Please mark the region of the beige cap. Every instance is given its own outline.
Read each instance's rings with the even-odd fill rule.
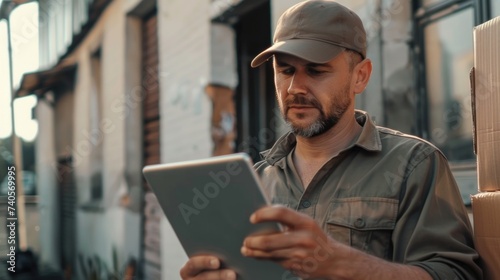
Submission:
[[[251,63],[251,67],[257,67],[263,63],[276,53],[290,54],[314,63],[326,63],[332,59],[345,49],[353,50],[361,54],[364,59],[366,56],[366,33],[361,20],[355,13],[338,3],[330,0],[310,0],[299,3],[293,6],[283,13],[279,20],[276,28],[272,46],[265,50],[255,57]]]

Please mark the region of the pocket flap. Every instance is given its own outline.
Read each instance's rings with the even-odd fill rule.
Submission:
[[[390,230],[394,229],[397,215],[398,200],[394,199],[374,197],[355,197],[351,198],[337,199],[331,202],[329,212],[327,216],[327,223],[347,227],[358,230]]]

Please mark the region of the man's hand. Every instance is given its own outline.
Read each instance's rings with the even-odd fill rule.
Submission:
[[[259,209],[250,218],[251,223],[258,223],[271,221],[278,222],[285,226],[285,231],[276,233],[250,236],[245,239],[241,251],[244,256],[274,260],[287,269],[290,270],[302,278],[322,278],[327,277],[335,264],[338,257],[338,252],[336,255],[336,246],[340,246],[340,244],[327,236],[313,219],[306,215],[285,207],[279,206],[272,206]]]
[[[233,270],[225,269],[220,269],[221,264],[219,258],[212,256],[194,256],[188,260],[184,266],[180,269],[180,275],[183,280],[236,280],[236,274]]]
[[[282,232],[250,236],[245,239],[241,251],[244,256],[273,260],[302,278],[307,279],[384,279],[388,280],[393,279],[420,280],[431,279],[430,275],[421,268],[414,266],[392,263],[367,254],[336,241],[324,233],[320,227],[311,217],[282,206],[272,206],[259,209],[249,218],[252,223],[257,223],[273,221],[281,223],[286,229]]]

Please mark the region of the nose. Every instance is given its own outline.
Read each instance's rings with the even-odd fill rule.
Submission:
[[[290,80],[290,83],[287,91],[289,95],[290,94],[306,94],[307,90],[306,89],[306,77],[297,71],[293,75]]]

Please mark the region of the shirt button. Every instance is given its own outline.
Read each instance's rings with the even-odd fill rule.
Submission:
[[[301,203],[301,204],[303,208],[309,208],[311,205],[310,201],[306,201],[308,200],[304,201]]]
[[[354,223],[354,227],[359,228],[357,229],[363,228],[365,227],[365,223],[364,219],[360,218],[358,218]]]

